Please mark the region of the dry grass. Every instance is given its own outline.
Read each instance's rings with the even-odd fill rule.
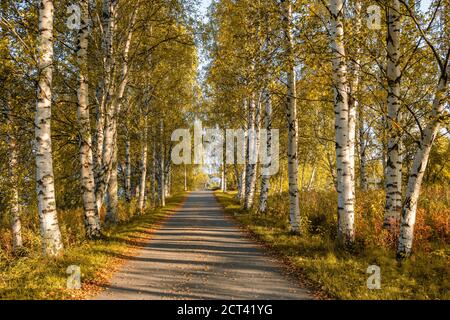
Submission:
[[[395,239],[381,228],[383,213],[383,192],[369,192],[358,195],[358,204],[356,210],[357,243],[352,252],[343,251],[335,245],[336,215],[335,193],[331,192],[315,192],[302,195],[303,236],[293,235],[289,233],[286,194],[269,198],[270,212],[264,216],[241,210],[235,199],[235,193],[226,193],[216,192],[216,196],[229,213],[233,213],[238,221],[245,226],[262,242],[268,246],[332,298],[343,299],[450,299],[450,253],[449,238],[450,198],[449,191],[441,188],[430,188],[424,192],[418,213],[414,256],[409,260],[399,265],[395,259]],[[371,290],[367,289],[367,269],[369,265],[378,265],[381,269],[381,290]]]
[[[65,244],[64,254],[56,259],[45,259],[40,254],[40,243],[36,222],[30,217],[24,221],[24,231],[25,247],[20,256],[14,256],[9,248],[10,236],[6,230],[2,230],[2,251],[0,251],[0,299],[79,299],[96,292],[108,280],[112,273],[121,262],[120,257],[133,250],[133,245],[138,241],[148,240],[150,231],[182,202],[186,195],[180,194],[168,199],[165,209],[148,210],[144,215],[134,215],[135,210],[133,204],[126,206],[121,204],[120,215],[121,223],[117,226],[105,231],[105,239],[96,241],[85,241],[82,222],[81,211],[61,212],[60,217],[61,228]],[[82,276],[83,290],[66,290],[67,275],[66,270],[69,265],[76,265],[81,268]]]

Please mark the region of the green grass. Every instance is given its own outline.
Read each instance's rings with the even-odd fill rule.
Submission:
[[[128,222],[121,223],[115,227],[105,231],[105,239],[97,241],[83,241],[66,248],[62,256],[55,259],[49,259],[43,258],[38,255],[30,255],[22,257],[0,257],[0,299],[61,299],[82,298],[84,294],[88,294],[90,290],[94,292],[108,277],[112,273],[120,258],[130,254],[130,248],[142,241],[142,237],[149,238],[148,231],[170,213],[183,201],[185,194],[179,194],[167,199],[167,205],[164,209],[150,210],[145,214],[132,217]],[[83,290],[66,290],[67,275],[66,270],[69,265],[76,265],[80,267],[83,286]]]
[[[290,234],[285,222],[280,216],[263,216],[241,210],[235,199],[235,193],[226,193],[216,192],[216,196],[227,212],[231,214],[254,235],[260,241],[270,247],[272,251],[281,257],[298,272],[302,274],[315,287],[324,292],[329,298],[342,299],[450,299],[450,250],[448,244],[430,252],[416,252],[409,261],[398,264],[392,249],[380,247],[363,246],[350,253],[339,249],[333,240],[320,234],[312,234],[307,232],[302,236]],[[381,290],[368,290],[367,285],[367,280],[370,275],[366,273],[369,265],[378,265],[381,269]]]

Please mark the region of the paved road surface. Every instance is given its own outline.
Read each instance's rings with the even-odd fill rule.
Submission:
[[[247,238],[231,219],[227,218],[211,192],[191,192],[183,206],[165,222],[152,238],[135,257],[130,257],[126,263],[113,277],[110,285],[95,299],[263,299],[313,299],[306,289],[299,286],[296,281],[285,276],[281,265],[266,254],[260,246]]]

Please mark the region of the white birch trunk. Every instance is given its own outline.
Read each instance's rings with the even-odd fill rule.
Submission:
[[[132,40],[134,24],[135,24],[139,2],[139,0],[133,11],[130,21],[130,25],[123,51],[123,60],[119,85],[117,90],[112,97],[111,104],[107,104],[105,137],[103,151],[103,156],[104,166],[103,174],[106,178],[109,174],[109,181],[107,184],[107,200],[108,200],[105,220],[110,224],[114,224],[118,222],[118,183],[117,172],[118,165],[117,152],[117,118],[120,112],[124,95],[128,82],[128,73],[129,69],[128,60]],[[115,12],[116,0],[113,0],[114,5],[111,11],[114,18]]]
[[[315,176],[317,167],[315,166],[317,165],[314,165],[311,175],[309,182],[306,189],[308,192],[311,191],[314,185]]]
[[[131,163],[131,142],[128,131],[127,134],[125,144],[125,197],[127,202],[130,202],[132,197],[131,190],[131,176],[132,172]]]
[[[351,245],[354,241],[354,178],[352,174],[352,158],[349,146],[350,133],[349,118],[348,90],[347,71],[345,57],[343,19],[343,0],[331,0],[329,9],[331,21],[330,32],[331,39],[333,84],[334,90],[335,118],[336,144],[337,182],[338,202],[338,241],[345,246]]]
[[[387,107],[388,111],[387,120],[387,132],[388,136],[387,147],[386,178],[385,176],[386,188],[386,201],[384,222],[383,227],[390,230],[394,229],[398,224],[402,203],[402,159],[400,153],[401,136],[400,123],[400,81],[401,73],[399,64],[400,52],[400,4],[398,0],[390,0],[387,5],[387,21],[388,25],[387,42],[387,76],[388,88]]]
[[[226,192],[227,190],[226,173],[226,164],[224,163],[222,164],[221,181],[221,190],[222,192]]]
[[[271,99],[269,91],[267,89],[265,100],[265,113],[264,122],[265,128],[267,132],[267,145],[261,147],[266,147],[266,153],[269,160],[272,156],[271,153],[271,142],[272,136],[271,138],[272,120],[272,110]],[[270,187],[270,176],[265,174],[264,173],[264,169],[268,170],[271,166],[271,161],[267,162],[269,163],[263,165],[263,173],[261,176],[261,185],[260,196],[259,209],[260,213],[264,214],[267,209],[267,205],[268,195]]]
[[[97,103],[96,108],[96,117],[95,140],[95,153],[94,162],[95,160],[94,167],[95,173],[96,187],[97,189],[97,182],[99,177],[100,177],[102,166],[103,161],[102,160],[103,151],[104,135],[104,130],[105,120],[104,122],[105,113],[103,107],[101,103]]]
[[[16,135],[16,128],[11,118],[9,105],[7,100],[5,110],[5,114],[7,125],[7,137],[6,141],[8,148],[8,172],[9,184],[8,188],[10,193],[9,198],[9,203],[8,203],[10,215],[12,236],[12,241],[13,251],[16,252],[20,250],[23,246],[20,212],[19,195],[19,185],[18,168],[19,164],[18,159],[18,149]],[[8,99],[7,95],[6,99]]]
[[[291,26],[292,22],[292,6],[290,0],[282,0],[284,38],[286,55],[287,58],[286,69],[288,81],[287,86],[286,109],[286,115],[288,127],[288,170],[290,214],[290,226],[292,231],[298,233],[300,230],[301,221],[299,203],[298,176],[298,161],[297,157],[298,149],[298,126],[296,104],[296,79],[295,72],[294,49]]]
[[[223,138],[224,143],[223,144],[223,155],[222,162],[221,181],[221,190],[222,192],[226,192],[227,190],[227,179],[226,175],[227,175],[226,161],[225,157],[226,153],[226,131]]]
[[[152,169],[150,185],[151,195],[152,204],[155,208],[157,203],[156,198],[156,189],[157,173],[157,169],[156,148],[156,140],[154,135],[154,131],[152,129],[152,136],[153,134],[152,141]]]
[[[243,205],[245,201],[245,195],[246,175],[248,159],[248,120],[246,126],[244,125],[242,129],[243,129],[244,135],[243,150],[239,150],[236,152],[244,152],[244,162],[242,172],[239,177],[238,184],[238,192],[237,196],[240,203],[241,204]],[[244,112],[248,112],[248,104],[246,99],[244,99],[243,104],[243,106]]]
[[[10,190],[11,194],[9,206],[10,206],[10,215],[11,223],[12,237],[13,251],[16,252],[23,247],[22,234],[21,220],[20,215],[19,194],[17,170],[18,163],[17,146],[17,142],[14,136],[14,138],[9,139],[9,168]]]
[[[254,143],[255,121],[255,113],[256,109],[254,97],[252,97],[248,103],[247,116],[247,134],[246,141],[247,139],[245,160],[246,164],[246,171],[244,189],[244,209],[249,209],[248,203],[252,201],[249,199],[250,187],[251,180],[253,175],[252,152],[254,152]]]
[[[172,169],[170,160],[168,161],[166,161],[165,166],[166,164],[165,182],[166,187],[165,190],[166,191],[165,194],[166,198],[170,196],[171,194],[171,189]],[[169,156],[170,158],[170,149],[168,153],[167,153]]]
[[[414,228],[416,217],[417,205],[420,193],[421,186],[423,178],[428,162],[430,153],[432,146],[440,127],[440,123],[444,112],[445,101],[448,97],[448,91],[447,87],[450,68],[447,65],[447,70],[443,70],[440,78],[433,103],[433,108],[429,123],[424,130],[420,145],[414,157],[413,164],[409,176],[405,199],[403,205],[400,226],[400,232],[397,251],[397,258],[400,260],[407,258],[411,255],[414,235]]]
[[[164,123],[162,119],[161,118],[160,125],[160,135],[161,133],[160,142],[160,166],[159,171],[160,169],[159,186],[159,192],[160,204],[163,208],[165,205],[165,158],[165,153],[163,141],[164,133]]]
[[[97,114],[97,159],[96,196],[96,204],[99,212],[101,211],[112,168],[114,124],[113,125],[114,114],[114,110],[112,106],[112,100],[114,93],[113,79],[114,61],[114,41],[115,19],[115,15],[117,0],[103,0],[103,44],[102,42],[104,57],[104,72],[102,84],[102,93],[103,97],[100,104]],[[99,146],[100,142],[103,145]]]
[[[5,92],[4,101],[5,99],[4,113],[6,124],[6,143],[8,150],[8,177],[9,183],[8,187],[9,193],[9,201],[8,205],[9,209],[11,226],[13,252],[18,253],[23,246],[22,231],[22,227],[20,214],[19,191],[19,161],[17,135],[18,133],[16,124],[11,115],[10,100],[10,96],[11,92]],[[7,30],[3,29],[0,36],[5,38],[6,41],[4,49],[9,50],[10,41],[7,35]]]
[[[117,136],[117,125],[116,121],[113,121],[112,126],[113,144],[104,149],[108,150],[111,149],[111,157],[109,158],[110,164],[110,169],[109,180],[107,185],[106,202],[106,207],[105,224],[108,226],[114,225],[119,222],[118,209],[118,159]]]
[[[360,76],[361,50],[359,42],[357,42],[357,48],[355,53],[355,57],[354,61],[350,63],[350,66],[353,78],[351,83],[349,87],[349,122],[348,127],[349,133],[349,137],[348,141],[349,145],[350,162],[349,163],[353,182],[355,179],[355,156],[356,134],[356,124],[357,112],[359,105],[358,96],[360,81]],[[360,35],[362,23],[361,14],[361,2],[356,0],[355,5],[355,31],[356,37]],[[353,194],[355,194],[355,184],[353,184]]]
[[[90,129],[89,100],[88,69],[88,51],[89,29],[90,28],[88,0],[80,0],[81,11],[81,26],[79,31],[78,46],[79,85],[78,92],[78,119],[80,139],[80,151],[81,177],[81,186],[84,214],[84,221],[86,236],[89,240],[101,237],[100,218],[96,209],[94,172],[92,146],[92,141]]]
[[[260,111],[260,98],[257,102],[253,97],[250,103],[249,113],[249,119],[248,144],[248,160],[246,174],[246,183],[244,209],[249,209],[253,207],[255,189],[256,185],[256,176],[258,156],[259,142]]]
[[[140,213],[143,213],[145,209],[145,198],[146,186],[147,164],[148,143],[147,120],[147,116],[144,116],[144,127],[142,135],[142,142],[141,159],[140,163],[141,167],[141,171],[139,187],[139,191],[138,208]]]
[[[360,186],[361,190],[366,191],[368,190],[367,171],[367,156],[366,152],[367,146],[365,129],[364,114],[360,108],[360,112],[358,113],[359,121],[359,145],[360,167]]]
[[[58,221],[55,196],[53,167],[51,133],[51,110],[52,88],[53,62],[53,18],[54,8],[52,0],[41,0],[39,7],[39,43],[38,50],[39,54],[38,65],[38,71],[39,77],[38,81],[37,94],[38,99],[36,108],[35,121],[35,141],[36,163],[36,186],[41,236],[44,256],[54,256],[58,255],[62,252],[63,246]]]
[[[188,191],[187,180],[187,171],[186,164],[184,164],[184,191]]]

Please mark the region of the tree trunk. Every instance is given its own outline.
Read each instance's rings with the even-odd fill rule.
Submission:
[[[165,205],[165,158],[164,145],[163,141],[164,133],[164,123],[162,119],[161,118],[160,125],[160,135],[161,133],[160,140],[160,162],[159,175],[160,173],[159,182],[159,192],[160,204],[163,208]]]
[[[123,61],[121,71],[120,80],[117,92],[114,92],[111,102],[112,103],[107,105],[106,120],[106,128],[103,158],[105,162],[104,165],[105,169],[103,171],[105,176],[110,176],[107,186],[107,196],[108,202],[106,216],[106,221],[110,224],[114,224],[118,222],[118,181],[117,177],[118,173],[117,167],[118,163],[117,155],[118,151],[117,140],[117,118],[120,113],[123,99],[128,82],[129,60],[128,58],[133,34],[133,30],[136,19],[137,11],[140,2],[138,1],[131,16],[130,25],[125,43],[122,57]],[[113,0],[115,7],[117,4],[117,0]]]
[[[239,172],[239,166],[236,160],[233,165],[235,180],[237,191],[236,197],[239,201],[240,200],[241,186],[241,175]]]
[[[113,137],[112,138],[113,144],[108,148],[111,148],[110,167],[110,177],[107,186],[106,208],[105,223],[108,226],[117,224],[119,222],[118,209],[118,157],[117,136],[117,125],[116,121],[113,121],[112,124],[113,125],[112,132]]]
[[[246,152],[245,153],[245,163],[243,164],[243,168],[241,173],[239,177],[238,186],[238,194],[237,194],[240,204],[244,204],[245,200],[245,195],[246,175],[248,159],[248,132],[247,130],[248,128],[244,126],[243,128],[244,134],[243,152]],[[244,104],[244,110],[248,109],[247,108],[247,103],[244,99],[243,106]],[[241,150],[236,151],[238,152],[242,152]]]
[[[288,166],[290,221],[291,230],[296,233],[300,232],[301,221],[299,203],[298,176],[298,161],[297,157],[298,141],[298,128],[296,104],[296,80],[295,71],[294,48],[291,26],[292,22],[292,6],[290,0],[283,0],[281,1],[283,8],[283,23],[285,47],[287,61],[286,64],[286,69],[288,81],[287,86],[286,109],[286,115],[288,127]]]
[[[19,191],[17,169],[18,163],[17,146],[17,142],[14,136],[8,136],[9,143],[9,178],[11,186],[10,187],[11,196],[9,206],[10,204],[10,215],[11,221],[12,237],[13,251],[16,252],[22,248],[23,244],[22,238],[21,223],[20,213],[19,196]]]
[[[317,169],[316,165],[314,165],[311,175],[311,176],[306,189],[308,192],[311,191],[314,185],[315,176],[316,172],[316,167]]]
[[[349,115],[347,70],[346,66],[345,57],[343,18],[343,0],[330,0],[330,7],[331,23],[330,32],[331,38],[333,83],[334,91],[336,147],[337,181],[338,203],[338,240],[342,245],[347,246],[353,244],[354,240],[354,178],[352,174],[352,158],[349,143],[350,137],[354,134],[350,134]]]
[[[57,216],[55,194],[52,153],[51,130],[51,110],[52,88],[53,64],[53,16],[54,10],[53,1],[49,0],[41,0],[39,8],[39,20],[38,73],[39,77],[37,91],[37,102],[35,118],[35,141],[36,163],[36,186],[39,216],[43,250],[44,255],[51,256],[57,256],[62,252],[63,246]]]
[[[113,73],[115,61],[114,56],[114,42],[115,16],[117,0],[103,0],[103,42],[102,42],[104,58],[104,72],[102,82],[102,97],[97,114],[97,158],[96,195],[96,203],[99,213],[103,205],[104,199],[108,186],[112,169],[114,133],[114,117],[115,117],[112,99],[114,95]],[[98,145],[102,142],[101,146]]]
[[[226,166],[225,161],[222,165],[221,178],[221,190],[222,192],[226,192],[227,190],[226,172]]]
[[[400,83],[401,73],[399,64],[400,46],[399,38],[400,34],[400,4],[398,0],[391,0],[387,5],[387,21],[388,25],[387,42],[387,74],[388,90],[387,107],[388,111],[387,124],[387,132],[388,136],[387,147],[386,178],[385,176],[386,196],[386,201],[384,222],[383,227],[392,231],[398,224],[402,203],[402,161],[400,153],[401,136],[400,123],[401,119],[400,110]]]
[[[281,166],[279,176],[278,195],[279,194],[280,196],[283,192],[283,169]]]
[[[140,213],[143,213],[145,209],[145,198],[146,186],[147,164],[148,141],[147,116],[144,116],[144,127],[142,135],[142,144],[141,159],[140,163],[141,167],[141,171],[139,187],[139,195],[138,208]]]
[[[357,111],[359,106],[358,95],[360,83],[360,73],[361,53],[361,49],[359,41],[356,41],[356,46],[355,59],[350,64],[350,70],[351,70],[353,79],[350,83],[349,90],[349,121],[348,125],[349,135],[349,144],[350,164],[350,171],[352,176],[352,180],[355,181],[355,156],[356,134],[356,125]],[[357,38],[361,31],[362,22],[361,11],[361,1],[355,1],[355,32]],[[355,184],[353,184],[353,190],[353,194],[355,194]]]
[[[172,163],[170,160],[170,152],[168,152],[167,160],[168,159],[169,159],[167,162],[167,192],[166,196],[168,197],[172,195]]]
[[[258,152],[259,147],[260,109],[260,97],[257,102],[253,97],[250,104],[249,113],[249,121],[248,142],[248,160],[246,174],[246,183],[245,196],[244,209],[249,209],[253,207],[255,188],[256,187]]]
[[[103,108],[102,103],[96,103],[96,119],[95,142],[95,151],[94,164],[96,188],[97,189],[98,180],[101,174],[102,164],[103,164],[102,157],[103,152],[104,134],[104,130],[105,120],[104,122],[105,113]]]
[[[271,144],[272,114],[272,110],[271,99],[269,91],[267,89],[265,103],[265,116],[264,120],[265,130],[267,131],[266,150],[267,159],[271,159],[272,155],[271,154]],[[267,209],[267,205],[268,195],[270,187],[270,175],[265,174],[265,170],[268,170],[271,166],[271,161],[268,161],[268,163],[263,165],[262,173],[261,178],[261,183],[260,198],[259,209],[260,213],[265,213]]]
[[[151,199],[153,208],[154,207],[156,207],[156,202],[157,204],[156,197],[156,187],[157,175],[156,154],[156,147],[155,134],[153,130],[152,131],[152,136],[153,134],[152,141],[152,168],[150,185]]]
[[[250,187],[251,182],[253,177],[254,163],[251,162],[254,158],[254,152],[255,148],[254,144],[255,120],[256,109],[254,96],[252,97],[248,103],[247,116],[247,134],[246,141],[247,139],[245,160],[246,170],[245,180],[244,187],[244,209],[250,209],[249,205],[252,201],[252,199],[249,199]]]
[[[126,202],[130,203],[132,198],[131,185],[131,177],[132,173],[131,162],[131,142],[129,134],[128,129],[127,129],[125,145],[125,196]]]
[[[13,251],[16,252],[21,249],[23,245],[21,227],[19,196],[19,183],[18,168],[19,164],[18,157],[18,150],[16,134],[16,127],[11,119],[10,110],[8,103],[9,96],[6,96],[5,115],[7,126],[7,134],[6,141],[8,148],[8,168],[9,184],[8,188],[10,192],[9,203],[9,207],[11,223],[12,239]]]
[[[184,164],[184,191],[188,191],[187,180],[187,171],[186,164]]]
[[[401,260],[411,256],[414,234],[414,228],[416,216],[418,198],[419,198],[422,181],[427,166],[432,145],[439,130],[440,124],[444,112],[445,100],[448,96],[447,85],[450,68],[447,65],[447,70],[443,70],[440,78],[433,103],[433,108],[429,123],[423,132],[419,148],[415,154],[413,164],[409,176],[405,200],[403,204],[400,226],[400,233],[397,252],[397,258]]]
[[[89,239],[99,238],[101,234],[100,223],[100,218],[96,207],[95,196],[94,165],[93,164],[92,143],[90,127],[89,104],[88,64],[88,54],[89,26],[90,28],[88,0],[80,0],[81,10],[81,26],[79,31],[78,48],[79,83],[78,96],[78,116],[80,147],[81,181],[81,186],[84,214],[84,221],[86,236]]]
[[[364,115],[361,109],[360,110],[358,115],[359,119],[359,142],[360,164],[360,187],[362,191],[368,191],[367,170],[367,162],[366,147],[367,149],[366,135],[364,125],[365,127],[364,119]]]

